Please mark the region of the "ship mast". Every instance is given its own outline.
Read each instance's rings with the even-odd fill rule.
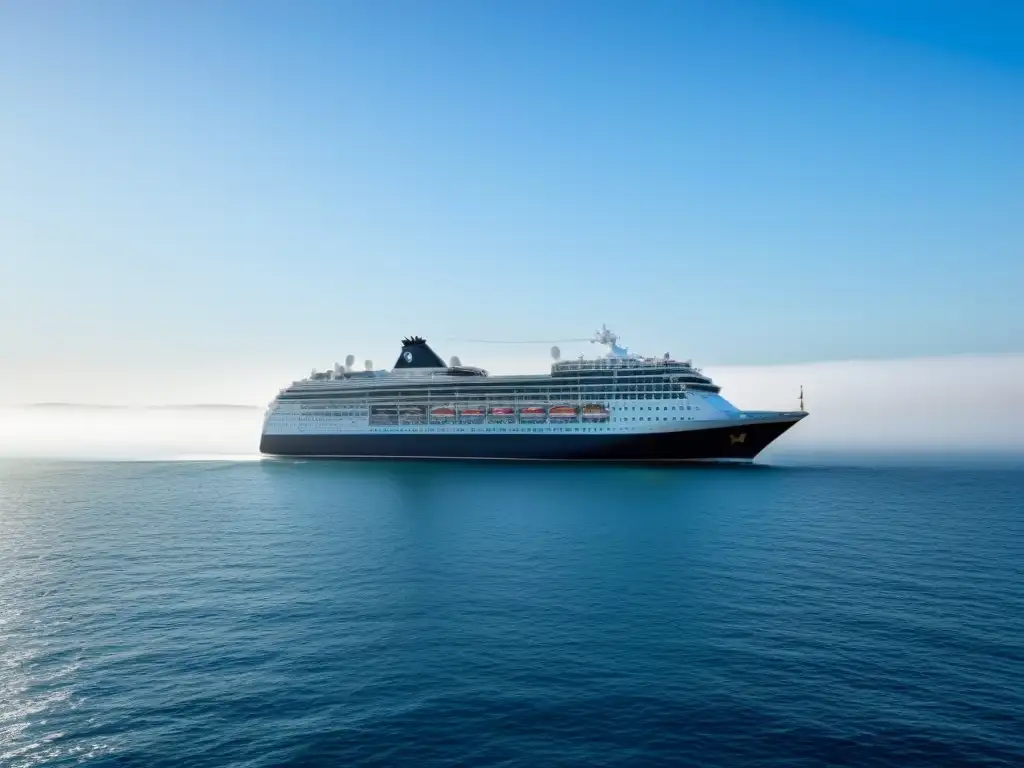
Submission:
[[[619,347],[617,343],[619,339],[617,335],[608,329],[605,324],[602,324],[602,329],[598,332],[590,339],[591,343],[597,343],[605,345],[610,348],[609,356],[620,357],[624,357],[628,356],[628,349]]]

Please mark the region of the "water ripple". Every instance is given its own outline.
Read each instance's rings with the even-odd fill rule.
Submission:
[[[1024,749],[1024,472],[1009,470],[786,468],[661,470],[220,461],[216,462],[0,464],[0,765],[22,768],[46,765],[255,767],[326,765],[850,766],[1022,765]]]

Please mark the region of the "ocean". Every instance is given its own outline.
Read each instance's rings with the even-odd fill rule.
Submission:
[[[0,766],[43,766],[525,766],[1024,766],[1024,468],[1013,465],[813,463],[666,468],[296,461],[6,461],[0,462]]]

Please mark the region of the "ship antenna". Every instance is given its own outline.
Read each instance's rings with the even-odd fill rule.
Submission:
[[[570,338],[539,340],[535,339],[527,340],[491,339],[467,338],[462,338],[448,337],[446,341],[470,343],[495,344],[553,344],[592,341],[592,339],[586,338]]]
[[[619,347],[618,345],[619,337],[607,328],[606,324],[602,324],[601,330],[595,333],[594,336],[590,339],[591,343],[601,344],[607,346],[610,350],[609,355],[617,357],[622,356],[628,356],[628,349]]]
[[[801,412],[805,411],[804,404],[804,398],[803,385],[800,386],[799,403],[799,407]]]

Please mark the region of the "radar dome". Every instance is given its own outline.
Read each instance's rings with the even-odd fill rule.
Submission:
[[[367,371],[372,371],[373,367],[373,365],[372,360],[367,359],[364,363],[366,372]]]
[[[345,365],[346,369],[351,369],[355,362],[355,356],[351,354],[348,354],[345,360]]]
[[[560,350],[558,346],[552,346],[550,352],[552,358],[557,362],[560,358],[561,354]]]
[[[451,356],[449,363],[449,367],[457,367],[462,365],[459,356]]]

